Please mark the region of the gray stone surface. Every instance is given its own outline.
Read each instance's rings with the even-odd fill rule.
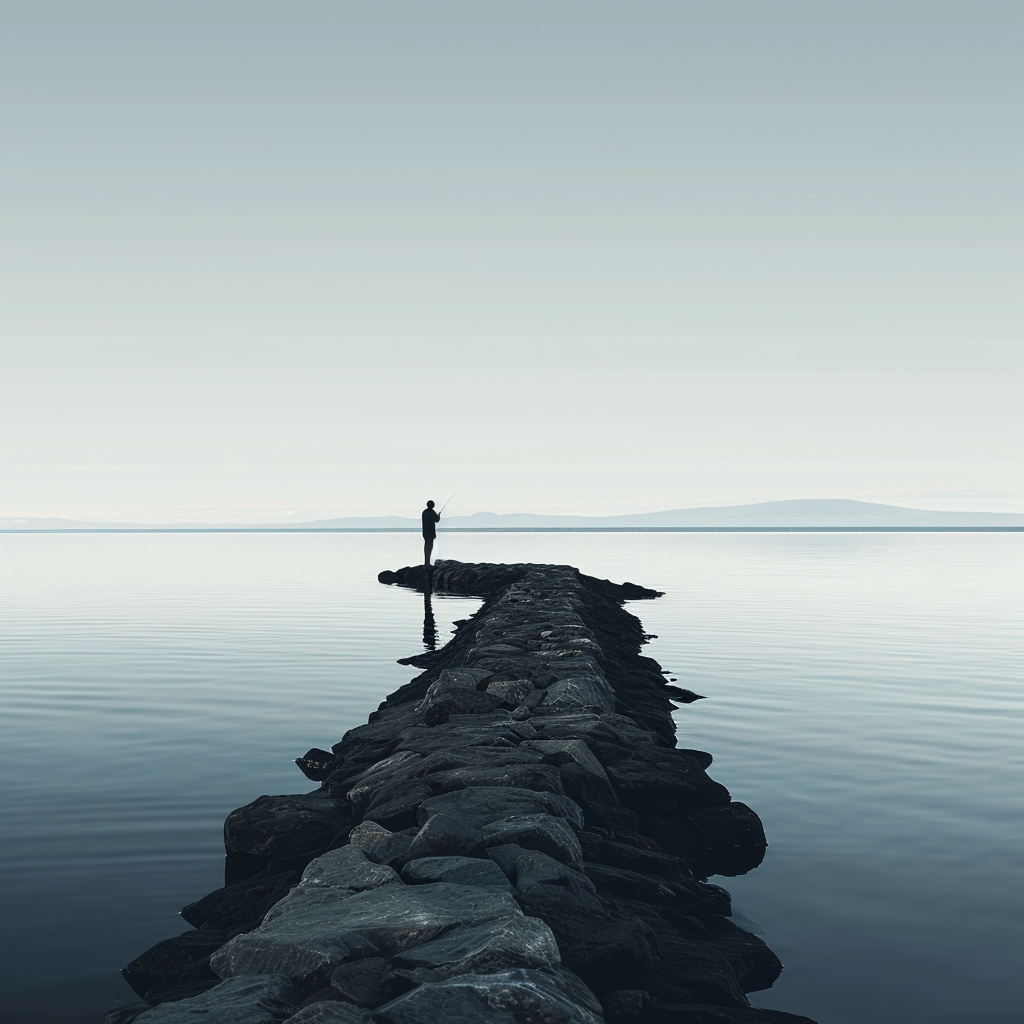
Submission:
[[[477,924],[516,912],[518,906],[510,896],[463,885],[438,883],[414,886],[386,884],[367,891],[354,893],[348,889],[300,886],[273,909],[256,931],[235,937],[211,958],[211,967],[221,977],[250,974],[281,973],[297,979],[315,977],[346,961],[374,955],[389,955],[430,940],[453,926]]]
[[[554,740],[536,739],[525,741],[521,746],[537,751],[543,755],[567,754],[583,768],[601,779],[607,781],[607,775],[604,768],[585,743],[577,739],[566,740],[564,739]]]
[[[459,815],[471,825],[478,828],[513,814],[547,813],[566,819],[574,828],[582,828],[584,824],[583,812],[577,804],[565,797],[555,794],[513,788],[467,787],[467,788],[433,797],[421,804],[420,817],[424,823],[436,813],[445,813]]]
[[[225,848],[230,853],[240,853],[262,857],[287,857],[323,849],[350,820],[348,807],[343,801],[331,799],[324,794],[318,793],[260,797],[249,804],[232,811],[225,820],[224,833]]]
[[[574,676],[557,681],[548,688],[539,710],[553,709],[557,711],[597,710],[601,713],[612,713],[616,707],[614,693],[603,677],[593,674]]]
[[[583,863],[580,843],[574,832],[564,819],[548,814],[531,814],[510,816],[483,826],[482,830],[488,847],[513,843],[525,848],[540,851],[578,870],[582,870]]]
[[[442,881],[513,893],[514,889],[508,882],[502,870],[493,860],[454,856],[421,858],[407,862],[401,873],[402,880],[410,884],[422,884]]]
[[[551,930],[541,920],[518,914],[473,926],[456,928],[439,938],[398,955],[395,959],[396,967],[445,969],[454,974],[489,973],[512,968],[555,968],[561,963],[558,948]]]
[[[396,872],[390,867],[370,861],[363,850],[355,846],[349,845],[328,852],[310,863],[306,868],[299,884],[293,892],[300,892],[311,889],[343,889],[354,893],[372,889],[382,885],[397,883],[399,878]]]
[[[574,985],[559,973],[519,969],[484,975],[461,975],[439,983],[423,985],[380,1008],[375,1015],[379,1024],[498,1024],[603,1024],[600,1006],[592,996],[587,1000],[579,990],[582,986]]]
[[[304,1007],[287,1020],[287,1024],[373,1024],[373,1018],[368,1011],[342,1001],[321,1001]],[[209,1024],[218,1024],[212,1020]]]
[[[135,1018],[144,1024],[261,1024],[276,1024],[293,1015],[302,999],[301,991],[285,976],[266,974],[258,977],[240,977],[228,979],[202,994],[175,1002],[165,1003]]]
[[[408,851],[408,861],[423,857],[454,856],[484,856],[484,835],[480,830],[469,825],[462,818],[447,814],[439,813],[432,816],[420,829],[412,841]]]
[[[516,887],[520,892],[527,893],[533,886],[557,886],[568,890],[577,895],[593,895],[596,891],[594,884],[586,875],[541,852],[534,850],[525,850],[516,860]]]

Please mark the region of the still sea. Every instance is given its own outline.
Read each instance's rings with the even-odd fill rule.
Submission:
[[[708,697],[676,712],[680,744],[713,752],[711,774],[761,815],[770,843],[764,865],[743,878],[717,879],[733,893],[737,921],[765,938],[787,965],[774,989],[752,995],[754,1004],[802,1013],[828,1024],[1011,1024],[1024,1014],[1024,535],[894,534],[441,534],[434,555],[470,561],[568,562],[593,575],[655,587],[666,596],[628,606],[657,637],[646,650],[683,685]],[[85,1024],[132,995],[116,970],[153,944],[185,929],[178,908],[222,884],[221,825],[228,811],[263,794],[313,789],[290,761],[311,746],[330,746],[416,672],[395,662],[424,648],[423,598],[376,583],[377,572],[416,561],[420,541],[412,534],[166,534],[0,535],[0,799],[2,914],[0,1019],[8,1024]],[[433,610],[442,641],[479,603],[435,596]]]

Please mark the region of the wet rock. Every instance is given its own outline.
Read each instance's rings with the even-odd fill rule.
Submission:
[[[469,826],[463,818],[443,813],[436,813],[418,831],[409,848],[408,855],[409,860],[425,857],[459,856],[466,857],[485,856],[484,833],[479,829]]]
[[[540,920],[517,914],[475,926],[456,928],[439,938],[398,955],[395,959],[396,966],[412,969],[418,968],[443,969],[454,975],[471,973],[488,974],[512,968],[555,968],[561,963],[558,948],[550,929]]]
[[[296,891],[305,891],[311,889],[324,889],[343,890],[350,893],[361,892],[382,886],[398,883],[399,879],[394,869],[382,864],[372,862],[360,848],[350,845],[331,851],[312,862],[305,870]]]
[[[322,851],[345,825],[353,824],[346,805],[321,793],[302,795],[262,796],[247,805],[232,811],[225,822],[224,835],[225,848],[228,854],[243,854],[268,859],[299,856]]]
[[[106,1014],[103,1019],[103,1024],[132,1024],[142,1014],[152,1009],[151,1004],[135,1002],[118,1006]]]
[[[336,758],[333,752],[324,750],[320,748],[311,748],[303,757],[295,759],[295,763],[306,777],[313,781],[323,781],[336,763]]]
[[[436,788],[424,781],[414,782],[405,779],[404,783],[394,782],[378,790],[363,813],[364,817],[392,830],[397,831],[416,824],[420,805],[432,796]]]
[[[738,927],[723,917],[715,922],[714,934],[709,943],[714,949],[728,961],[742,990],[746,993],[769,989],[782,973],[782,963],[764,941],[757,936]]]
[[[541,791],[558,794],[562,794],[562,786],[558,770],[551,766],[537,762],[530,764],[512,764],[500,767],[467,767],[434,773],[429,776],[430,785],[437,794],[474,787],[500,787],[510,789]]]
[[[730,798],[727,788],[709,778],[699,764],[683,756],[657,764],[647,759],[638,759],[606,767],[606,771],[612,785],[622,804],[643,816],[665,817],[704,807],[727,804]]]
[[[379,843],[393,836],[393,832],[375,821],[367,819],[353,828],[348,837],[348,843],[365,851],[372,849]]]
[[[508,844],[504,845],[494,846],[487,849],[487,855],[499,868],[510,882],[514,885],[517,877],[516,868],[516,863],[519,857],[526,852],[524,848],[515,844]]]
[[[512,814],[528,814],[545,813],[564,818],[576,829],[584,826],[583,814],[578,805],[565,797],[546,792],[535,792],[516,788],[468,787],[456,791],[439,795],[425,801],[420,807],[420,819],[423,824],[436,813],[444,813],[460,816],[471,826],[479,828],[486,824],[502,819]]]
[[[413,839],[414,829],[408,829],[402,832],[394,833],[376,843],[366,850],[367,857],[376,863],[388,865],[397,871],[409,859],[409,852]]]
[[[586,1000],[578,985],[561,973],[529,970],[512,970],[483,975],[464,974],[435,984],[425,984],[385,1005],[375,1015],[378,1024],[436,1024],[440,1021],[456,1021],[460,1024],[543,1024],[602,1024],[600,1006],[591,998]]]
[[[437,883],[417,886],[387,885],[355,894],[345,889],[298,889],[274,908],[257,930],[237,937],[212,956],[211,965],[221,977],[274,972],[298,979],[317,978],[345,961],[376,955],[389,955],[420,944],[457,925],[476,924],[515,912],[516,904],[508,895],[447,883]]]
[[[447,882],[512,893],[513,891],[500,867],[489,859],[480,859],[457,856],[427,857],[409,861],[402,869],[401,879],[409,884],[423,884],[433,882]]]
[[[185,932],[175,937],[159,942],[122,969],[121,974],[136,993],[145,998],[148,991],[165,979],[178,977],[187,969],[205,960],[231,938],[233,933],[210,928]]]
[[[295,1012],[301,999],[301,992],[285,977],[270,974],[258,977],[246,976],[229,979],[201,994],[181,1001],[164,1003],[135,1019],[144,1024],[217,1024],[276,1024],[287,1019]]]
[[[347,1003],[332,1001],[321,1001],[306,1006],[291,1017],[287,1019],[287,1024],[373,1024],[373,1019],[369,1012]]]
[[[511,680],[496,680],[487,684],[487,693],[496,697],[507,706],[512,707],[526,703],[528,699],[533,699],[538,703],[542,694],[534,688],[530,680],[520,679]]]
[[[298,880],[297,872],[285,872],[267,877],[258,877],[216,890],[199,900],[189,904],[181,910],[181,915],[186,922],[197,928],[207,925],[220,929],[256,922],[277,902],[286,895]]]
[[[342,998],[359,1007],[374,1008],[387,1001],[392,995],[388,981],[388,975],[391,970],[391,960],[380,957],[368,957],[337,966],[331,975],[331,986]]]
[[[528,894],[535,886],[552,887],[560,887],[582,898],[593,895],[596,891],[594,884],[582,872],[574,870],[561,862],[539,851],[527,849],[517,857],[515,864],[516,887],[521,893]]]
[[[700,857],[708,872],[728,876],[744,874],[761,864],[768,847],[760,817],[745,804],[734,801],[729,804],[697,810],[686,815],[688,821],[695,830],[701,844]]]
[[[586,710],[596,710],[601,714],[615,711],[615,697],[607,683],[595,674],[566,677],[552,684],[546,691],[545,698],[539,709],[544,711],[571,712]]]
[[[572,829],[563,819],[549,814],[531,814],[527,815],[515,815],[484,825],[482,830],[487,846],[500,846],[512,843],[524,848],[539,851],[579,871],[583,864],[580,843]]]
[[[609,992],[602,1000],[605,1018],[605,1024],[638,1024],[645,1005],[649,1002],[649,995],[646,991],[638,989],[626,989]]]
[[[521,745],[547,756],[565,754],[585,770],[590,772],[600,779],[607,780],[607,775],[601,763],[586,744],[577,739],[564,740],[538,739],[527,741]]]

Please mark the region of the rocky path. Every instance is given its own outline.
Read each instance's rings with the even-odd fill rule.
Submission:
[[[320,787],[312,793],[262,797],[230,814],[225,824],[226,885],[181,911],[193,930],[152,947],[122,972],[144,1002],[111,1011],[105,1024],[277,1024],[441,1024],[448,1021],[514,1024],[814,1024],[805,1017],[751,1007],[746,994],[772,986],[782,966],[762,940],[731,923],[729,894],[707,877],[743,873],[759,865],[767,846],[758,816],[707,775],[711,754],[677,748],[671,709],[698,696],[668,684],[656,662],[639,654],[647,637],[622,602],[659,596],[652,590],[593,579],[568,566],[437,563],[429,582],[435,592],[482,597],[484,604],[443,649],[406,660],[423,671],[329,751],[313,749],[296,763]],[[381,574],[381,582],[425,590],[428,582],[421,566]]]

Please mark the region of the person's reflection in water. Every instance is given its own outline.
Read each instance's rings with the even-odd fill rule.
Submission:
[[[432,607],[432,585],[431,574],[428,569],[426,576],[424,595],[423,641],[427,650],[436,651],[439,638]]]

